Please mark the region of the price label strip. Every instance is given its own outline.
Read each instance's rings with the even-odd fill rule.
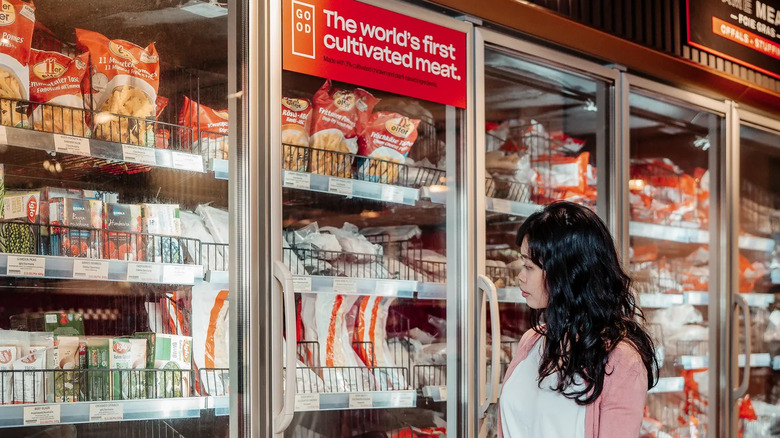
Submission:
[[[136,263],[130,263],[128,266],[127,280],[129,281],[158,283],[160,279],[161,269],[161,265]]]
[[[387,185],[382,187],[381,196],[381,200],[383,201],[395,203],[402,203],[404,199],[404,194],[401,188],[389,185]]]
[[[123,152],[123,157],[124,161],[132,162],[147,165],[151,165],[153,166],[157,164],[155,150],[154,148],[144,147],[122,144]]]
[[[295,394],[295,411],[315,411],[320,409],[320,401],[319,394]]]
[[[346,294],[356,294],[358,289],[356,280],[351,278],[341,278],[337,277],[333,279],[333,291],[337,293]]]
[[[54,134],[54,141],[55,151],[65,153],[86,156],[91,156],[91,150],[89,140],[86,138],[78,137],[74,137],[58,134]]]
[[[168,284],[191,284],[194,280],[194,276],[189,266],[171,266],[167,265],[163,267],[162,282]]]
[[[329,193],[350,196],[353,194],[353,183],[351,180],[335,178],[330,178],[328,187]]]
[[[294,277],[293,280],[294,292],[310,292],[312,289],[312,281],[311,277]]]
[[[349,395],[349,409],[356,409],[373,408],[373,398],[371,394],[363,393],[353,393]]]
[[[118,403],[96,403],[94,404],[90,404],[90,422],[98,422],[121,421],[124,419],[123,412],[123,406]]]
[[[202,156],[188,153],[172,151],[172,166],[176,169],[200,172],[204,172],[204,162]]]
[[[504,213],[512,213],[512,202],[505,199],[492,198],[492,210],[497,212]]]
[[[74,259],[73,278],[77,279],[100,280],[108,280],[109,262],[101,260],[94,260]]]
[[[286,187],[291,188],[309,190],[311,187],[311,175],[306,173],[300,173],[287,171],[285,173],[283,185]]]
[[[45,258],[33,256],[17,256],[9,255],[7,258],[7,275],[12,276],[39,277],[45,277]]]
[[[50,405],[43,405],[24,407],[23,420],[25,426],[32,425],[56,424],[61,422],[60,404],[52,404]]]

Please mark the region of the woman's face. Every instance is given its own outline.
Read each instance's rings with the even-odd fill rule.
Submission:
[[[520,249],[521,257],[523,261],[518,277],[523,297],[526,299],[528,306],[534,309],[543,309],[547,307],[548,303],[548,293],[545,282],[545,272],[531,260],[528,249],[527,238],[524,238]]]

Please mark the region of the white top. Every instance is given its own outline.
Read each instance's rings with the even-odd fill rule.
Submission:
[[[504,438],[585,438],[585,421],[586,407],[549,388],[556,386],[558,379],[557,374],[545,377],[540,388],[538,384],[538,370],[541,357],[542,342],[537,342],[530,352],[528,357],[518,364],[508,381],[504,383],[499,403]]]

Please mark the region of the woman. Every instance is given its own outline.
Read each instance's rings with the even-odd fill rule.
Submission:
[[[524,264],[519,275],[520,287],[531,311],[533,328],[524,334],[506,374],[499,404],[499,438],[634,438],[639,436],[647,390],[654,385],[654,371],[657,367],[652,341],[640,322],[645,320],[630,290],[630,279],[621,268],[612,238],[604,223],[591,210],[569,202],[556,202],[531,215],[518,230],[517,241]]]

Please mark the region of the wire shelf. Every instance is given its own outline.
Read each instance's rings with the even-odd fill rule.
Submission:
[[[655,294],[682,293],[689,291],[697,291],[704,292],[709,291],[709,273],[696,274],[691,272],[692,268],[673,264],[664,259],[656,261],[632,263],[629,268],[632,279],[632,286],[637,293]]]
[[[208,271],[227,271],[229,268],[229,245],[216,243],[201,242],[200,251],[200,259],[199,263]]]

